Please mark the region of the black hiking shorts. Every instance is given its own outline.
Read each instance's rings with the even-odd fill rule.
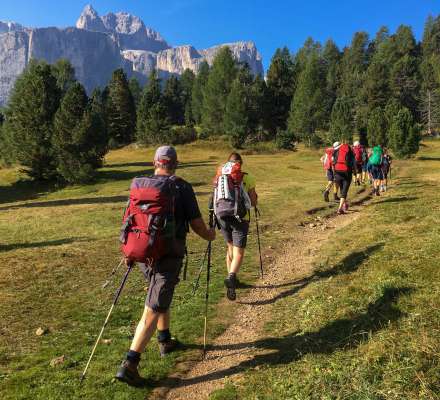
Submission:
[[[249,222],[244,220],[240,221],[234,217],[225,217],[223,218],[219,218],[218,220],[222,234],[226,242],[236,247],[241,248],[245,248],[247,243],[247,239],[249,228]]]
[[[326,172],[327,180],[332,182],[334,181],[334,174],[333,169],[327,169]]]
[[[166,313],[170,307],[173,297],[175,287],[180,281],[179,276],[183,262],[183,258],[179,257],[166,257],[156,262],[154,266],[148,266],[139,262],[139,266],[146,279],[149,283],[145,305],[157,313]]]
[[[340,197],[346,199],[348,194],[349,189],[352,181],[352,173],[348,172],[336,171],[335,174],[335,181],[340,189]]]

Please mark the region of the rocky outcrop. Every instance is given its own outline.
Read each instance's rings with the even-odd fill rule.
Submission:
[[[61,58],[68,59],[75,68],[76,76],[84,85],[89,93],[96,87],[106,85],[113,71],[118,68],[123,68],[129,76],[137,76],[142,83],[154,68],[161,78],[166,78],[170,75],[180,75],[187,68],[197,73],[202,61],[206,60],[210,65],[222,45],[203,50],[198,50],[189,45],[171,48],[159,33],[147,27],[141,19],[127,13],[110,13],[102,17],[90,6],[86,6],[77,21],[76,28],[59,29],[55,28],[26,28],[19,24],[10,22],[0,22],[0,106],[5,104],[16,79],[26,66],[31,58],[44,60],[52,64]],[[228,44],[235,58],[241,62],[247,62],[255,74],[263,74],[262,60],[253,42],[239,42]]]
[[[116,39],[122,50],[142,50],[156,52],[166,49],[170,47],[159,33],[150,28],[146,27],[143,21],[138,17],[124,12],[116,13],[109,13],[101,18],[91,5],[87,5],[84,9],[79,18],[76,25],[77,29],[83,29],[91,31],[104,32],[113,35]]]

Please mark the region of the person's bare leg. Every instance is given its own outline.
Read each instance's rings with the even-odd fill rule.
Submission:
[[[167,312],[163,313],[160,313],[158,318],[157,325],[157,329],[161,331],[162,331],[166,330],[170,328],[170,311],[168,308]]]
[[[238,274],[238,273],[243,261],[245,249],[234,246],[233,247],[233,256],[232,261],[230,267],[230,273]]]
[[[231,269],[231,265],[233,257],[233,247],[232,243],[227,243],[227,247],[226,260],[227,269],[228,273],[229,273]]]
[[[130,349],[139,353],[143,353],[148,343],[156,330],[158,321],[160,314],[155,312],[149,308],[145,307],[142,317],[138,324]]]
[[[338,211],[344,210],[343,209],[343,207],[345,202],[345,198],[341,197],[340,200]]]

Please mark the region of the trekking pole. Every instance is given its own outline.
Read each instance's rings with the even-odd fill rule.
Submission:
[[[260,274],[262,279],[264,274],[263,271],[263,264],[261,250],[261,246],[259,228],[258,217],[260,214],[259,209],[258,211],[257,207],[254,207],[255,217],[256,226],[257,232],[257,240],[259,253],[260,265]]]
[[[115,267],[113,269],[107,280],[106,280],[102,286],[103,289],[107,287],[110,283],[112,279],[112,278],[123,263],[124,262],[124,258],[122,258],[118,265]]]
[[[124,276],[121,284],[117,291],[116,291],[114,299],[103,325],[90,355],[87,363],[81,377],[80,382],[80,386],[84,379],[91,361],[93,357],[100,340],[103,334],[105,328],[110,318],[110,316],[114,308],[117,303],[124,286],[127,280],[129,274],[134,264],[130,262],[127,266],[127,270]]]
[[[207,277],[206,284],[205,305],[205,309],[204,328],[203,351],[203,359],[206,355],[206,350],[207,328],[208,309],[209,291],[210,275],[211,265],[211,259],[212,243],[213,242],[209,241],[207,251]],[[211,210],[209,217],[209,225],[211,229],[213,227],[214,219],[214,215]]]
[[[195,282],[194,281],[192,295],[194,296],[199,286],[199,284],[205,261],[206,260],[209,248],[209,243],[206,249],[199,270],[198,275]]]

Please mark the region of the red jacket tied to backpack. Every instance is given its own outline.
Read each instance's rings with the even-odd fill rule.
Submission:
[[[351,148],[348,144],[342,144],[338,149],[334,151],[333,160],[334,166],[334,170],[338,172],[352,172],[354,166],[353,164],[354,160],[354,156],[353,152]]]
[[[163,178],[154,176],[148,177],[135,178],[131,185],[129,201],[123,217],[123,224],[121,230],[120,240],[122,244],[121,249],[127,259],[131,262],[138,262],[155,261],[161,258],[174,248],[175,232],[174,207],[176,192],[176,182],[177,178],[174,176]]]
[[[333,147],[332,147],[325,149],[324,165],[324,169],[327,170],[332,169],[333,165],[333,155],[334,151]]]
[[[364,153],[365,151],[363,146],[361,145],[356,145],[358,146],[353,146],[353,151],[355,158],[357,164],[362,164],[364,161]]]

